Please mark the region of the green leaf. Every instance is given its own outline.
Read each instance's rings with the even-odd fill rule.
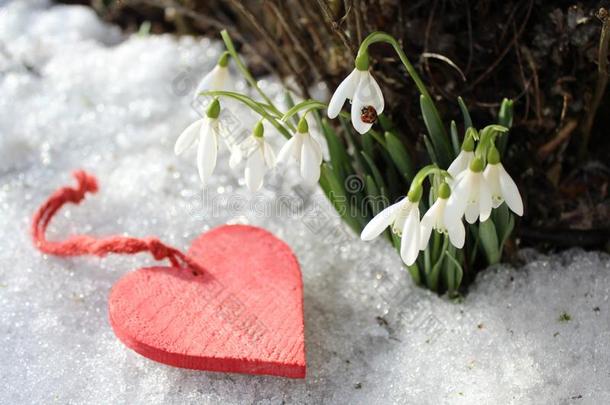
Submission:
[[[420,270],[418,264],[415,263],[407,267],[409,272],[412,278],[416,285],[421,285],[422,283],[422,278]]]
[[[452,145],[454,154],[454,159],[460,153],[461,147],[459,140],[458,129],[456,123],[452,119],[450,129]]]
[[[337,177],[328,163],[324,162],[321,167],[321,175],[320,184],[325,194],[338,213],[345,223],[346,223],[358,234],[363,230],[363,224],[367,221],[361,216],[352,216],[350,211],[349,200],[342,183]]]
[[[514,101],[505,98],[502,102],[498,116],[498,123],[503,126],[510,129],[513,123],[513,111]],[[496,141],[496,145],[501,154],[503,155],[506,149],[507,144],[508,140],[508,133],[502,133],[504,134],[499,134]]]
[[[375,164],[372,159],[365,151],[361,151],[361,154],[365,160],[376,183],[379,187],[381,191],[381,195],[387,198],[385,191],[386,187],[383,177],[380,171]]]
[[[388,203],[387,199],[383,197],[379,188],[371,175],[367,175],[365,182],[366,197],[363,201],[370,208],[366,210],[365,216],[369,220],[380,212],[386,207]],[[383,232],[390,242],[393,242],[391,231],[389,229]]]
[[[452,246],[444,253],[448,260],[445,261],[445,279],[448,291],[450,296],[454,295],[458,290],[461,284],[463,276],[463,269],[461,265],[458,260],[454,257],[455,253],[455,248]]]
[[[497,236],[499,241],[499,248],[501,252],[505,243],[508,239],[512,233],[515,223],[514,217],[509,210],[507,205],[504,203],[496,209],[492,211],[492,219],[496,227]]]
[[[348,154],[343,143],[335,131],[326,118],[322,118],[319,122],[321,128],[329,149],[330,162],[331,162],[336,175],[342,183],[345,181],[348,176],[354,173],[351,169],[352,168]]]
[[[395,127],[393,122],[384,114],[380,114],[378,117],[379,123],[383,131],[393,131]]]
[[[473,127],[473,123],[470,114],[466,105],[461,96],[457,99],[459,107],[463,116],[464,124],[464,128],[467,129],[470,127]]]
[[[451,156],[449,142],[445,129],[431,99],[426,96],[422,95],[420,97],[420,105],[425,124],[433,146],[434,151],[439,163],[443,167],[448,167],[451,162]]]
[[[430,159],[435,164],[439,165],[439,162],[433,146],[428,136],[424,134],[424,143]]]
[[[442,253],[436,262],[431,269],[426,269],[426,281],[427,287],[434,291],[439,291],[439,279],[440,273],[444,259],[445,255]],[[448,242],[448,238],[449,237],[445,236],[441,250],[443,253],[447,248]]]
[[[394,133],[390,132],[385,132],[386,149],[400,173],[408,182],[412,181],[415,174],[414,171],[410,155],[405,148],[402,143]]]
[[[341,116],[339,116],[340,121],[347,140],[351,145],[355,153],[353,153],[353,158],[356,160],[355,165],[360,168],[361,172],[366,172],[367,170],[366,164],[364,160],[361,155],[357,151],[361,149],[361,141],[360,136],[358,133],[358,142],[356,139],[353,128],[347,120]]]
[[[361,135],[362,144],[362,148],[370,157],[374,156],[374,141],[370,133],[368,132],[366,133]]]
[[[505,98],[502,101],[499,113],[498,114],[498,124],[510,129],[513,123],[513,113],[514,101]]]
[[[377,201],[381,195],[379,189],[371,175],[366,175],[365,186],[367,194],[367,197],[370,197],[368,201],[371,211],[373,216],[377,215],[381,210],[378,205]]]
[[[499,247],[499,243],[496,231],[495,226],[492,220],[489,219],[479,224],[479,234],[480,242],[487,259],[489,265],[499,263],[501,256],[501,251]]]

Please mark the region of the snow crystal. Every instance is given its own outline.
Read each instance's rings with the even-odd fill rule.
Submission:
[[[454,302],[414,286],[396,254],[384,242],[362,243],[341,224],[320,193],[299,186],[293,168],[272,173],[262,191],[252,194],[243,187],[242,173],[229,170],[226,151],[221,156],[217,174],[204,194],[199,187],[193,153],[175,158],[172,149],[175,138],[198,115],[191,105],[192,93],[201,74],[215,64],[222,44],[205,39],[177,38],[168,35],[123,37],[117,28],[101,23],[91,10],[78,6],[51,6],[43,1],[6,1],[0,12],[0,277],[0,403],[253,403],[270,404],[293,403],[428,403],[610,403],[610,259],[607,255],[573,250],[548,257],[528,250],[522,253],[527,264],[518,269],[500,265],[483,273],[465,298]],[[297,254],[303,269],[308,373],[306,380],[200,372],[172,368],[146,359],[126,348],[115,338],[107,320],[106,300],[112,284],[127,272],[152,263],[150,256],[64,259],[42,255],[33,248],[27,232],[32,212],[54,188],[73,181],[68,174],[75,168],[85,168],[98,176],[102,190],[79,206],[69,206],[62,210],[48,231],[55,238],[78,232],[100,235],[123,232],[136,236],[154,235],[185,250],[196,235],[219,224],[241,222],[263,226],[288,242]],[[253,121],[248,112],[236,109],[236,116],[243,124]],[[268,89],[278,89],[276,80],[267,80]]]

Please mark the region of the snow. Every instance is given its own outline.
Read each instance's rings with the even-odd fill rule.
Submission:
[[[176,158],[172,151],[174,139],[198,115],[191,105],[191,92],[201,74],[213,66],[221,50],[220,44],[206,39],[176,38],[171,36],[125,37],[115,28],[102,23],[89,9],[77,6],[52,6],[42,1],[12,1],[0,10],[0,241],[0,403],[144,403],[151,404],[228,403],[327,403],[340,404],[407,403],[429,404],[516,403],[610,403],[610,258],[607,254],[574,250],[547,256],[528,250],[521,252],[523,267],[497,266],[483,273],[465,298],[455,302],[414,286],[394,251],[383,242],[363,243],[342,226],[320,192],[299,187],[294,168],[274,171],[263,190],[253,194],[243,186],[243,170],[230,171],[226,152],[222,152],[216,176],[202,197],[192,153]],[[128,271],[153,263],[149,256],[69,259],[43,256],[33,248],[27,232],[32,211],[57,187],[73,181],[68,173],[77,168],[84,168],[98,175],[102,190],[79,206],[65,207],[51,226],[49,236],[58,238],[71,233],[153,235],[184,250],[196,235],[219,224],[240,222],[263,226],[290,243],[303,267],[308,374],[305,380],[199,372],[172,368],[147,360],[124,347],[114,336],[107,320],[106,300],[112,284]],[[244,110],[235,111],[241,123],[253,122]],[[264,86],[277,94],[277,81],[265,80]]]

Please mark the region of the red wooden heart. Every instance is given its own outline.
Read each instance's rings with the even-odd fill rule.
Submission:
[[[191,271],[174,267],[143,268],[127,274],[113,286],[109,299],[109,312],[110,322],[118,338],[129,347],[147,358],[177,367],[214,371],[275,375],[296,378],[304,378],[306,366],[305,359],[302,284],[299,264],[291,250],[285,243],[263,229],[241,225],[226,225],[205,233],[195,240],[188,253],[208,271],[203,275],[195,275]]]

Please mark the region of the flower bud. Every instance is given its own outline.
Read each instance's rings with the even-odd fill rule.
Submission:
[[[417,184],[413,184],[411,187],[410,191],[408,193],[407,197],[411,202],[415,203],[419,202],[421,198],[423,193],[423,189],[421,185]]]
[[[214,98],[213,100],[208,107],[206,113],[207,117],[214,119],[218,118],[218,117],[220,113],[220,104],[218,98]]]
[[[253,136],[256,138],[262,138],[264,135],[264,128],[262,120],[260,121],[258,121],[253,130]]]
[[[438,197],[443,199],[447,199],[449,198],[451,194],[451,190],[449,186],[446,182],[444,182],[439,186],[438,193]]]
[[[230,53],[225,51],[226,52],[223,52],[218,60],[217,64],[221,67],[225,67],[227,66],[229,61]]]
[[[359,52],[355,60],[355,68],[361,71],[368,71],[369,67],[369,58],[368,51],[365,51],[361,53]]]
[[[487,160],[489,164],[493,164],[494,165],[500,163],[500,154],[498,150],[495,146],[492,146],[488,152],[487,156]]]
[[[470,168],[471,171],[476,172],[482,172],[484,168],[484,164],[481,158],[474,158],[470,164],[469,168]]]
[[[469,136],[467,133],[467,135],[463,142],[461,149],[464,151],[470,152],[474,150],[474,140],[472,136]]]
[[[307,133],[308,131],[308,124],[306,119],[304,115],[299,121],[297,127],[297,131],[300,133]]]

